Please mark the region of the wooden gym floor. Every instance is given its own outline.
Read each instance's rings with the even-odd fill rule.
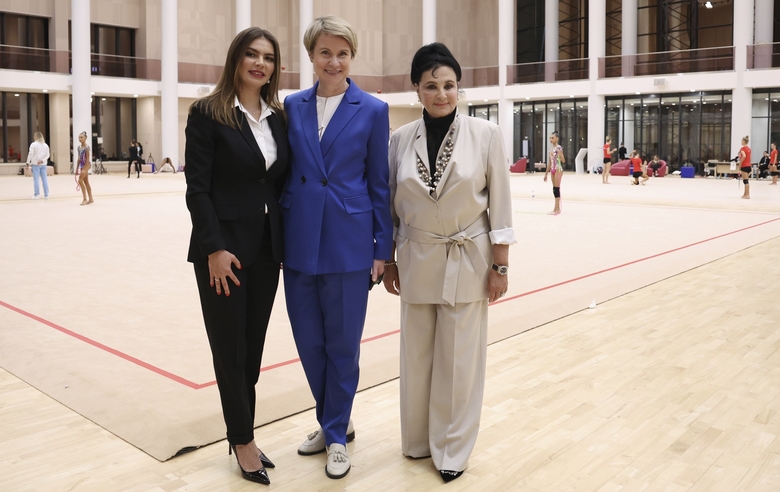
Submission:
[[[464,477],[444,486],[429,460],[408,460],[400,456],[397,379],[360,392],[355,403],[356,441],[349,446],[354,467],[344,480],[334,481],[324,477],[325,456],[301,457],[294,451],[312,427],[313,411],[306,411],[257,428],[256,440],[278,466],[269,472],[273,490],[445,490],[590,491],[780,491],[780,282],[780,236],[776,235],[729,255],[607,301],[492,344],[488,350],[488,375],[480,436]],[[228,456],[223,441],[161,463],[4,370],[0,372],[0,491],[237,491],[265,489],[241,478],[234,457]],[[584,205],[615,202],[630,207],[674,206],[760,213],[770,220],[778,218],[778,192],[757,191],[755,204],[679,194],[673,181],[652,180],[647,189],[632,189],[620,178],[608,187],[591,186],[600,177],[564,177],[565,215]],[[524,208],[551,208],[548,186],[535,177],[522,177],[523,183],[513,182],[513,195]],[[536,186],[535,202],[543,201],[543,207],[529,204],[528,190]],[[561,241],[576,242],[561,231]],[[731,182],[727,191],[739,195]]]

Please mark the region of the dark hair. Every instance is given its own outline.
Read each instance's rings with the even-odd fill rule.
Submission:
[[[422,46],[415,54],[412,62],[410,75],[412,84],[417,85],[420,81],[423,73],[430,70],[434,71],[441,66],[445,66],[450,68],[455,72],[457,81],[460,82],[462,74],[461,68],[458,62],[447,47],[443,43],[435,42],[430,44]]]
[[[551,134],[551,136],[554,135],[557,137],[559,137],[559,132],[556,130],[554,130]]]
[[[256,27],[250,27],[237,34],[229,47],[224,68],[214,90],[208,95],[196,101],[192,104],[219,122],[238,130],[241,126],[236,117],[234,110],[234,99],[240,90],[240,81],[238,74],[241,62],[248,48],[254,40],[259,38],[268,40],[273,48],[275,60],[274,70],[267,84],[263,85],[259,95],[269,106],[273,108],[283,121],[286,121],[283,107],[278,98],[279,79],[282,65],[279,44],[277,40],[269,31]]]

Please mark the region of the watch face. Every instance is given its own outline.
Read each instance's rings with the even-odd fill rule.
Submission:
[[[502,275],[506,275],[508,272],[508,267],[504,266],[500,266],[498,270],[498,274],[499,273]]]

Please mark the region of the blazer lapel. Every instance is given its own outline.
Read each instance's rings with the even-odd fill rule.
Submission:
[[[325,173],[325,169],[322,151],[318,134],[318,122],[316,92],[319,83],[316,83],[305,95],[298,106],[298,110],[300,117],[300,123],[307,142],[310,148],[311,154],[317,162],[321,170]]]
[[[334,114],[327,127],[320,142],[323,156],[327,155],[330,148],[338,136],[360,109],[360,103],[362,95],[362,91],[348,78],[349,86],[341,103]],[[315,122],[316,120],[316,102],[315,100]]]
[[[286,133],[281,121],[276,113],[272,113],[267,120],[271,129],[272,134],[277,145],[277,158],[275,162],[271,164],[269,170],[276,169],[275,165],[280,168],[284,168],[289,160],[288,151],[288,142]]]
[[[414,144],[414,148],[418,158],[423,162],[427,169],[430,169],[430,166],[427,149],[427,133],[426,133],[424,121],[421,119],[418,125],[417,133]]]
[[[260,167],[261,173],[265,174],[266,168],[265,170],[266,165],[265,158],[260,149],[249,125],[249,121],[240,109],[235,109],[238,112],[237,117],[241,123],[241,133],[246,142],[260,161]]]
[[[414,149],[418,159],[420,159],[425,167],[430,173],[430,168],[427,147],[427,134],[424,121],[420,118],[414,142]],[[432,196],[430,187],[423,182],[419,177],[419,173],[417,169],[417,161],[415,160],[413,173],[418,176],[417,182],[426,193],[430,199],[435,200],[435,196]]]

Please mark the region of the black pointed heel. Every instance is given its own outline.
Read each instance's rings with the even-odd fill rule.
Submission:
[[[275,468],[275,464],[261,451],[260,452],[259,457],[262,463],[265,468]]]
[[[265,485],[270,485],[270,480],[264,467],[259,470],[255,471],[245,471],[238,460],[237,452],[236,455],[236,459],[242,475],[244,479]],[[234,446],[231,444],[229,448],[229,454],[233,454]]]
[[[463,473],[463,471],[459,471],[441,470],[440,475],[444,482],[448,483],[460,477]]]

